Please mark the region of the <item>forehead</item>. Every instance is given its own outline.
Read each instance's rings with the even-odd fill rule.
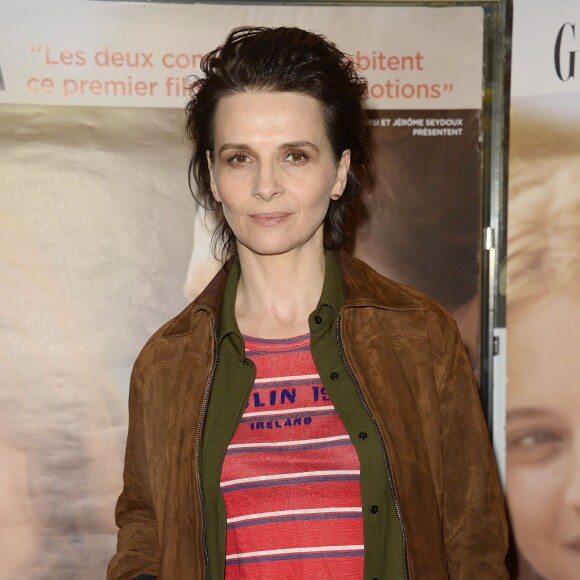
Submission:
[[[573,292],[557,293],[542,301],[525,308],[511,312],[508,305],[508,328],[507,332],[508,346],[508,388],[507,392],[508,406],[533,405],[544,406],[548,408],[574,409],[580,420],[580,398],[578,394],[580,371],[580,358],[577,353],[580,342],[580,294],[575,287]]]
[[[312,141],[319,145],[326,140],[326,135],[321,105],[315,98],[301,93],[286,92],[246,91],[221,98],[217,106],[214,123],[216,144],[226,142],[246,142],[250,140],[285,141]]]

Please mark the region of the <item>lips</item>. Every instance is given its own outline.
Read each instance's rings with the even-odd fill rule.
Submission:
[[[260,212],[262,213],[251,214],[250,217],[257,223],[264,226],[274,226],[279,224],[285,221],[290,215],[290,213],[284,212]]]

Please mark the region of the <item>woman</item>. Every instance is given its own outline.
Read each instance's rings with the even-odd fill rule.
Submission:
[[[512,160],[510,176],[510,222],[508,252],[509,283],[508,290],[508,330],[507,453],[506,487],[509,509],[520,558],[518,576],[522,580],[546,579],[555,580],[577,579],[580,568],[580,400],[578,393],[580,326],[580,155],[577,145],[572,150],[554,151],[548,156],[545,150],[546,130],[541,133],[538,159],[534,155]]]
[[[117,505],[118,550],[109,567],[108,578],[311,578],[505,578],[503,563],[506,541],[502,498],[471,368],[453,322],[438,306],[422,294],[386,280],[359,261],[334,252],[342,243],[347,203],[357,195],[368,174],[369,157],[363,101],[367,87],[345,55],[320,36],[294,28],[243,28],[232,31],[223,45],[206,56],[188,108],[187,129],[195,147],[190,167],[203,199],[222,218],[215,235],[231,258],[195,302],[151,337],[135,364],[132,379],[124,489]]]

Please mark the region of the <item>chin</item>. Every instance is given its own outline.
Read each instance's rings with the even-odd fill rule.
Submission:
[[[275,244],[247,245],[243,246],[250,252],[257,255],[264,256],[268,256],[281,255],[289,252],[296,247],[287,243],[285,244]]]
[[[531,580],[538,577],[554,580],[577,580],[580,561],[575,555],[566,549],[564,553],[556,554],[556,552],[547,555],[539,561],[537,559],[531,559],[530,561],[535,573],[541,576],[530,576]]]
[[[319,242],[315,241],[316,236],[314,235],[304,240],[295,240],[289,239],[289,236],[272,236],[267,239],[262,238],[251,240],[243,240],[238,239],[238,247],[243,247],[250,252],[257,255],[267,256],[274,255],[280,255],[309,246],[315,245]],[[323,243],[322,238],[320,242],[322,249]]]

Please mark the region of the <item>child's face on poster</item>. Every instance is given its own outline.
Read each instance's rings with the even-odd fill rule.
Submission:
[[[572,580],[577,578],[580,570],[580,392],[579,388],[580,366],[580,294],[577,286],[542,301],[523,308],[510,315],[508,341],[507,478],[507,493],[511,518],[519,551],[542,576],[551,580]]]

